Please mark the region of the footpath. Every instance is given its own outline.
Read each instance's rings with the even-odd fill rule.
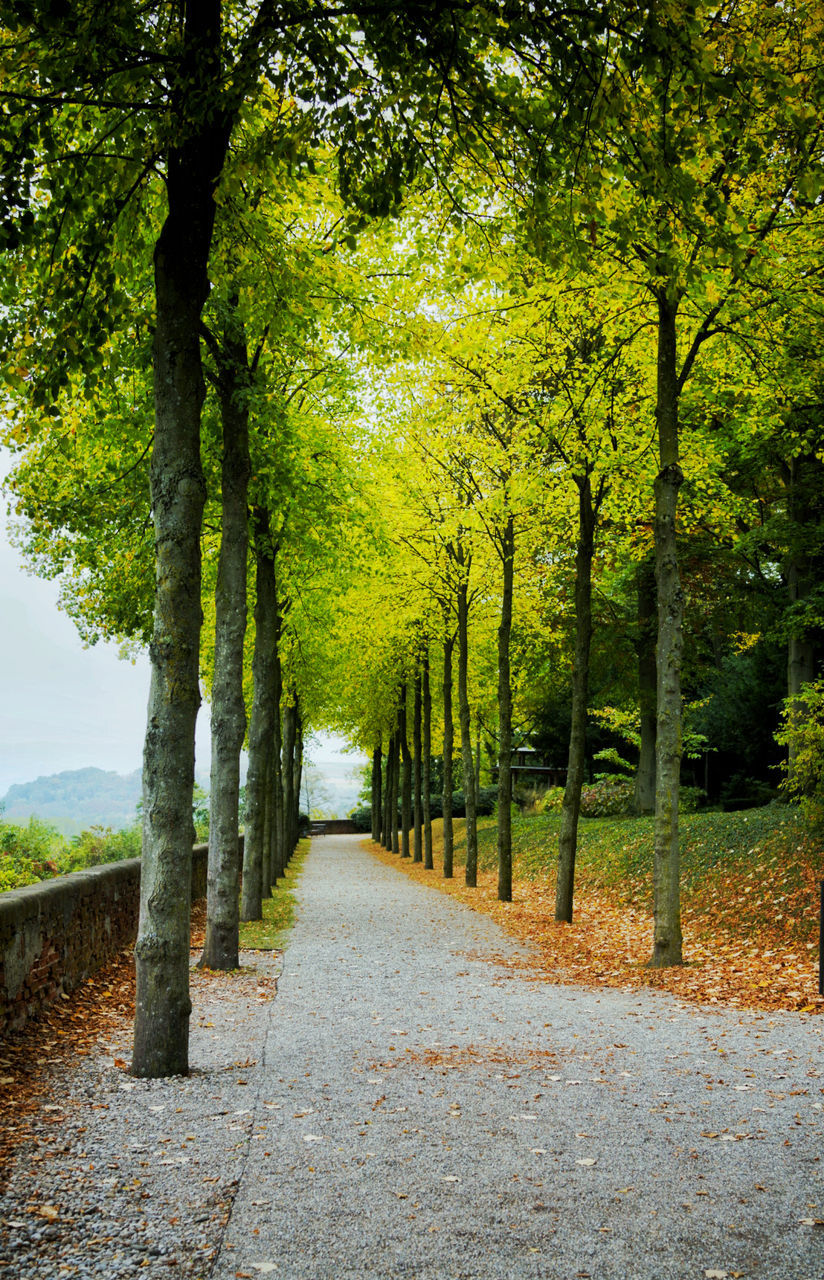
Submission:
[[[128,1055],[128,1030],[58,1076],[30,1148],[19,1153],[1,1202],[0,1278],[56,1280],[62,1276],[242,1280],[268,1274],[286,1280],[411,1277],[417,1280],[684,1280],[688,1279],[820,1280],[824,1272],[824,1189],[821,1163],[824,1068],[818,1019],[687,1006],[665,993],[594,990],[548,984],[529,968],[529,955],[491,920],[373,860],[353,836],[314,839],[299,885],[298,918],[281,961],[258,952],[244,955],[245,971],[202,989],[195,974],[190,1078],[133,1082],[120,1065]]]

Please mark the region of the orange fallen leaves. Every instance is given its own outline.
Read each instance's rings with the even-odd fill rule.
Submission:
[[[479,871],[477,890],[465,887],[462,867],[454,879],[444,880],[439,870],[425,871],[422,864],[387,853],[382,847],[366,842],[366,847],[381,862],[404,872],[416,881],[439,890],[488,915],[533,950],[534,959],[502,961],[509,968],[541,971],[546,980],[562,983],[634,989],[648,987],[665,990],[688,1001],[763,1010],[792,1010],[808,1014],[822,1012],[824,1000],[818,996],[817,953],[801,956],[798,942],[762,931],[749,937],[729,934],[720,924],[717,909],[705,914],[695,897],[685,906],[683,917],[685,965],[676,968],[653,970],[645,968],[653,946],[653,923],[651,913],[616,902],[581,876],[576,892],[574,922],[568,925],[554,921],[555,887],[551,879],[533,882],[515,878],[512,903],[498,902],[496,873]]]

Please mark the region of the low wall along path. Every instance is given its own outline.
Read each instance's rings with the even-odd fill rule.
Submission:
[[[19,1029],[26,1021],[65,992],[70,992],[137,938],[140,884],[140,859],[130,859],[58,877],[0,894],[0,1032]],[[192,900],[205,897],[208,845],[196,845],[192,852]]]

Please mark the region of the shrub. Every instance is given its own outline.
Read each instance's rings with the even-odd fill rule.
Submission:
[[[609,775],[581,789],[581,815],[585,817],[602,817],[623,816],[631,813],[634,791],[634,785],[631,780],[615,775]]]
[[[778,743],[788,748],[793,759],[792,768],[785,764],[785,776],[781,783],[781,790],[792,799],[803,801],[809,817],[821,820],[824,815],[824,680],[804,685],[800,693],[785,700],[781,727],[775,736]]]
[[[536,811],[541,814],[548,813],[559,813],[562,808],[564,789],[563,787],[557,786],[546,790],[536,804]]]
[[[371,806],[364,806],[350,811],[349,818],[354,824],[358,832],[371,833]]]
[[[58,875],[67,869],[67,849],[65,841],[56,830],[33,816],[25,827],[0,822],[0,891],[6,891]]]
[[[141,855],[141,825],[137,822],[132,827],[117,831],[99,826],[94,826],[72,839],[67,858],[70,870],[74,870],[137,857]]]

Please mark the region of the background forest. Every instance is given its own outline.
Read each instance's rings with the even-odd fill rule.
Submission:
[[[250,752],[242,913],[252,917],[282,865],[301,775],[301,739],[311,729],[337,730],[374,757],[370,820],[375,839],[425,839],[432,795],[442,795],[445,861],[449,864],[451,795],[463,797],[467,884],[477,875],[479,787],[495,787],[498,897],[511,898],[513,762],[526,747],[559,784],[557,919],[571,919],[579,813],[654,813],[655,966],[681,962],[679,801],[738,809],[784,795],[814,801],[821,788],[822,472],[822,89],[820,8],[813,2],[613,5],[578,16],[519,4],[345,7],[250,14],[241,6],[159,7],[157,22],[123,1],[76,11],[71,39],[60,16],[32,20],[3,5],[3,261],[0,324],[5,352],[3,440],[18,456],[10,481],[17,542],[37,572],[60,577],[63,604],[85,636],[150,646],[155,670],[144,776],[146,874],[162,876],[162,836],[184,843],[190,811],[185,751],[203,683],[213,716],[212,835],[228,849],[237,831],[237,756],[245,736]]]

